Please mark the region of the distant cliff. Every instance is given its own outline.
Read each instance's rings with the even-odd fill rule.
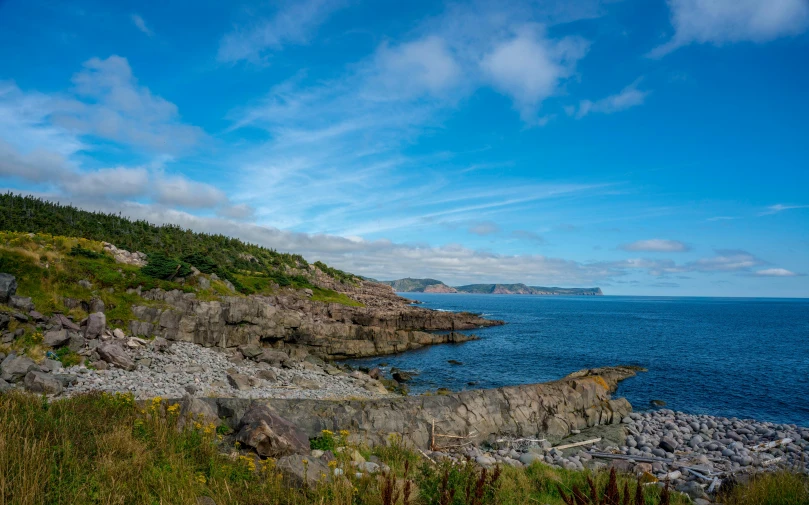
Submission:
[[[479,284],[451,287],[436,279],[420,279],[406,278],[393,281],[382,281],[382,283],[392,286],[398,292],[457,293],[496,294],[557,295],[594,296],[600,296],[604,294],[600,288],[571,288],[528,286],[522,283],[510,284]]]

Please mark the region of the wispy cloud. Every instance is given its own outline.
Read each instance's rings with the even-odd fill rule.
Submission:
[[[793,277],[802,275],[783,268],[768,268],[770,269],[765,269],[754,272],[754,276],[771,277]]]
[[[299,1],[287,0],[282,2],[274,14],[267,18],[262,18],[237,27],[221,39],[218,54],[219,61],[233,63],[244,60],[254,63],[262,63],[268,53],[281,50],[287,44],[307,44],[317,30],[333,13],[347,5],[347,0],[303,0]],[[251,12],[251,19],[256,14]]]
[[[132,21],[136,28],[151,38],[154,34],[154,33],[147,25],[144,19],[140,15],[132,13],[130,17]]]
[[[639,90],[637,87],[640,82],[640,78],[618,93],[593,102],[589,100],[582,100],[577,107],[567,107],[566,112],[570,115],[574,115],[578,120],[591,113],[597,113],[610,114],[628,109],[643,104],[650,92]]]
[[[691,272],[713,273],[724,272],[749,273],[753,268],[765,265],[765,261],[746,251],[740,250],[716,250],[714,256],[679,264],[669,259],[654,259],[636,258],[620,261],[603,263],[607,267],[612,268],[634,270],[644,270],[655,276],[661,276]]]
[[[683,46],[693,43],[710,43],[716,45],[743,41],[764,42],[787,36],[800,34],[809,27],[809,4],[804,0],[667,0],[671,14],[671,22],[675,32],[671,40],[651,51],[648,56],[655,58],[661,57]]]
[[[798,209],[802,209],[809,208],[809,205],[790,205],[777,204],[767,207],[764,212],[759,213],[759,216],[763,216],[776,214],[784,211]]]
[[[647,240],[642,240],[627,244],[622,245],[621,249],[628,251],[659,252],[685,252],[691,249],[687,244],[676,240],[656,239],[649,239]]]

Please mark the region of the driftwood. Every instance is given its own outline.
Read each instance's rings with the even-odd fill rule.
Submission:
[[[791,443],[793,439],[787,438],[782,439],[770,442],[758,444],[750,449],[755,452],[760,452],[777,447]]]
[[[601,441],[601,438],[596,438],[594,439],[586,440],[584,441],[561,445],[554,447],[554,449],[562,450],[570,448],[593,444]]]
[[[781,461],[782,457],[780,456],[775,458],[767,460],[760,462],[761,466],[769,466],[777,463]]]
[[[672,459],[664,458],[649,457],[639,456],[635,456],[619,454],[601,453],[590,453],[594,457],[608,459],[631,460],[639,462],[646,462],[650,463],[659,462],[670,464],[674,462]]]

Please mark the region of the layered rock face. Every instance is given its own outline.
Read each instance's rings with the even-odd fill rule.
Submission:
[[[419,448],[429,448],[434,421],[436,434],[466,436],[478,443],[497,436],[542,437],[555,442],[576,430],[607,424],[617,424],[631,412],[631,405],[623,398],[612,399],[610,395],[618,381],[636,374],[634,368],[616,367],[583,371],[555,382],[455,393],[439,396],[402,397],[365,401],[291,400],[273,399],[268,401],[227,398],[201,398],[216,408],[220,416],[236,427],[247,409],[259,404],[303,430],[310,437],[315,437],[324,429],[333,430],[348,429],[369,444],[384,444],[391,435],[402,436],[405,442]],[[435,442],[440,445],[450,440],[437,437]]]
[[[396,295],[389,286],[368,282],[363,282],[356,286],[337,285],[342,292],[363,303],[366,307],[351,307],[335,303],[329,304],[313,301],[295,292],[273,296],[226,297],[213,301],[201,301],[191,292],[153,290],[141,293],[142,298],[155,303],[136,306],[132,309],[136,319],[130,322],[130,333],[139,336],[160,336],[170,340],[186,341],[210,347],[217,346],[224,348],[262,342],[275,347],[301,347],[318,356],[331,359],[371,356],[395,353],[433,344],[465,341],[473,338],[454,331],[503,324],[498,321],[490,321],[473,314],[432,311],[411,306],[409,301]],[[445,334],[427,333],[441,330],[450,331]]]

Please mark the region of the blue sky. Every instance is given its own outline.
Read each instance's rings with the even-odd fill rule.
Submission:
[[[452,284],[479,282],[525,282],[532,285],[601,286],[607,294],[809,297],[809,23],[807,0],[609,0],[462,2],[318,0],[236,3],[207,1],[135,2],[4,0],[0,6],[0,187],[95,209],[231,235],[379,279],[431,276]]]

